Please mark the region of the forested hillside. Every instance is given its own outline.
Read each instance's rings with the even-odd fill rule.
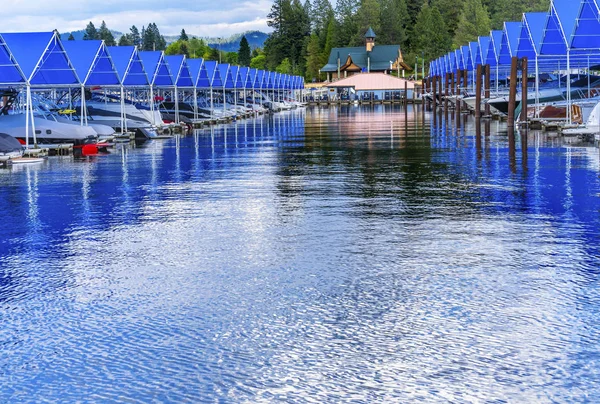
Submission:
[[[370,25],[376,31],[376,44],[401,44],[405,62],[413,64],[417,57],[424,57],[426,61],[437,58],[457,46],[462,45],[483,35],[488,35],[491,29],[501,29],[504,21],[520,21],[523,12],[548,10],[550,0],[338,0],[334,8],[329,0],[307,0],[303,3],[299,0],[275,0],[268,18],[268,24],[274,31],[265,44],[265,60],[267,68],[305,76],[308,81],[318,77],[320,68],[324,65],[333,47],[358,46],[363,45],[363,36]]]

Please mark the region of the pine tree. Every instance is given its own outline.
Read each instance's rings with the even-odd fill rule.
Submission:
[[[179,41],[188,41],[189,39],[188,35],[186,34],[185,29],[182,29],[181,32],[179,39]]]
[[[243,36],[240,41],[240,45],[238,53],[238,60],[240,65],[243,66],[248,66],[250,65],[251,57],[251,50],[248,42],[245,36]]]
[[[356,13],[357,25],[357,30],[353,36],[352,45],[355,46],[359,46],[364,44],[364,35],[370,27],[373,29],[376,34],[380,32],[381,24],[380,15],[381,17],[380,5],[377,0],[361,0],[360,6]]]
[[[360,4],[360,0],[338,0],[336,6],[336,14],[339,24],[337,32],[337,40],[334,46],[346,46],[350,44],[358,29],[357,24],[356,13]]]
[[[120,37],[118,42],[118,46],[131,46],[133,45],[133,41],[131,35],[132,34],[125,34]]]
[[[487,11],[480,1],[482,0],[465,0],[459,19],[458,25],[454,37],[454,44],[456,47],[465,45],[481,36],[489,35],[491,24],[489,16]]]
[[[431,7],[425,4],[418,15],[416,20],[413,34],[415,47],[422,52],[426,60],[430,61],[446,53],[451,49],[452,41],[440,12],[435,6]]]
[[[323,65],[322,62],[322,51],[319,45],[319,38],[315,32],[310,36],[307,48],[307,60],[306,73],[305,78],[310,81],[315,80],[319,78],[319,71]]]
[[[98,32],[99,39],[103,40],[107,46],[115,46],[116,42],[112,33],[107,27],[105,21],[102,21],[101,27],[100,28]]]
[[[130,29],[130,37],[132,44],[133,45],[137,47],[141,45],[142,41],[140,33],[138,29],[134,24]]]
[[[378,36],[378,42],[382,44],[402,44],[406,37],[405,31],[408,23],[408,15],[406,1],[404,0],[381,0],[381,16],[380,14],[381,27],[380,31],[376,32]]]
[[[75,39],[72,33],[70,33],[68,39],[70,41],[76,40]]]
[[[86,26],[85,32],[83,38],[83,40],[95,40],[100,39],[99,34],[97,30],[92,22],[88,22],[90,23]]]
[[[465,0],[433,0],[430,5],[437,7],[441,14],[446,24],[449,33],[451,37],[454,37],[455,32],[458,26],[458,23],[463,6]],[[499,2],[503,0],[495,0],[492,2]]]

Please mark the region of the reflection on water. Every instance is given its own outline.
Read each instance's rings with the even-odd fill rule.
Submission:
[[[432,114],[412,107],[310,108],[203,130],[186,137],[134,147],[118,146],[111,155],[77,162],[70,158],[51,158],[46,164],[0,171],[0,211],[4,219],[0,241],[0,401],[116,401],[335,402],[354,400],[358,402],[544,402],[599,401],[599,253],[599,149],[587,144],[568,144],[550,134],[509,132],[504,124],[441,111],[433,123]]]

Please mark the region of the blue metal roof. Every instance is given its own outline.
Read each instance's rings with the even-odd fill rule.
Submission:
[[[491,36],[483,36],[478,38],[479,46],[479,48],[478,63],[485,64],[486,64],[487,54],[490,44],[491,40]]]
[[[239,67],[239,73],[240,79],[242,83],[242,88],[249,88],[249,78],[250,69],[247,67]]]
[[[218,68],[222,81],[223,85],[222,83],[223,88],[228,89],[233,89],[234,87],[234,81],[231,72],[231,66],[228,64],[218,64]]]
[[[519,37],[521,32],[521,22],[505,22],[504,27],[500,51],[498,61],[500,65],[510,65],[512,57],[516,55]]]
[[[175,81],[167,62],[164,57],[164,53],[161,51],[140,51],[140,56],[150,80],[151,85],[159,87],[172,87]]]
[[[175,79],[174,83],[179,87],[186,87],[190,88],[194,87],[194,81],[191,74],[187,61],[184,55],[173,55],[167,56],[165,55],[164,57]]]
[[[149,86],[149,81],[144,66],[139,56],[139,53],[134,46],[114,46],[112,47],[107,47],[109,52],[123,86],[129,86],[133,87],[138,86]]]
[[[597,0],[582,0],[580,6],[578,15],[576,19],[575,26],[571,39],[570,44],[571,49],[578,50],[600,50],[600,10],[596,1]]]
[[[250,68],[248,81],[250,81],[250,85],[249,87],[254,89],[258,79],[258,69],[252,68]]]
[[[265,73],[267,73],[263,70],[257,70],[257,74],[256,79],[254,84],[254,88],[257,89],[262,89],[264,88],[265,80]]]
[[[234,88],[244,88],[244,83],[240,75],[240,67],[238,66],[234,66],[232,65],[230,69],[234,84]]]
[[[545,55],[565,55],[567,51],[567,46],[570,45],[571,38],[580,8],[574,4],[573,0],[553,0],[550,5],[550,10],[547,16],[547,19],[540,49],[540,54]]]
[[[535,58],[540,49],[548,14],[544,12],[539,13],[524,13],[517,47],[516,56],[521,57]]]
[[[222,77],[221,79],[220,71],[217,67],[218,62],[214,61],[205,61],[204,64],[210,84],[208,88],[222,88],[223,86]]]
[[[20,69],[16,60],[0,34],[0,84],[6,85],[25,84],[28,81]]]
[[[486,58],[486,63],[493,67],[498,66],[498,59],[502,43],[503,31],[499,30],[495,30],[491,32],[490,38],[490,42]]]
[[[62,43],[68,56],[76,70],[82,84],[89,86],[120,86],[121,82],[118,73],[109,53],[103,41],[97,40],[82,40],[78,41],[67,41]]]
[[[57,86],[73,86],[81,84],[77,74],[68,57],[56,32],[42,32],[40,33],[8,33],[0,34],[13,55],[15,60],[26,78],[31,85],[36,86],[54,85]]]

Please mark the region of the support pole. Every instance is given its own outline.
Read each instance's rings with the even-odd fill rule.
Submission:
[[[484,68],[485,79],[484,94],[484,98],[487,100],[491,99],[490,98],[490,93],[491,89],[490,88],[491,84],[490,69],[490,65],[486,64]],[[490,109],[490,105],[489,105],[486,100],[485,107],[485,115],[489,117],[491,113]]]
[[[521,91],[522,95],[521,106],[521,112],[520,121],[526,123],[527,121],[528,96],[528,57],[523,57],[522,60],[522,72]]]
[[[517,81],[517,68],[518,58],[513,56],[511,61],[510,82],[509,92],[508,109],[508,127],[514,127],[515,119],[515,107],[516,103]]]
[[[431,76],[431,83],[432,93],[431,91],[432,99],[432,107],[434,114],[437,106],[437,76],[433,76],[432,78]]]
[[[475,108],[475,116],[477,119],[481,118],[481,107],[482,85],[482,67],[481,65],[477,65],[476,70],[476,78],[475,76],[476,81]]]

